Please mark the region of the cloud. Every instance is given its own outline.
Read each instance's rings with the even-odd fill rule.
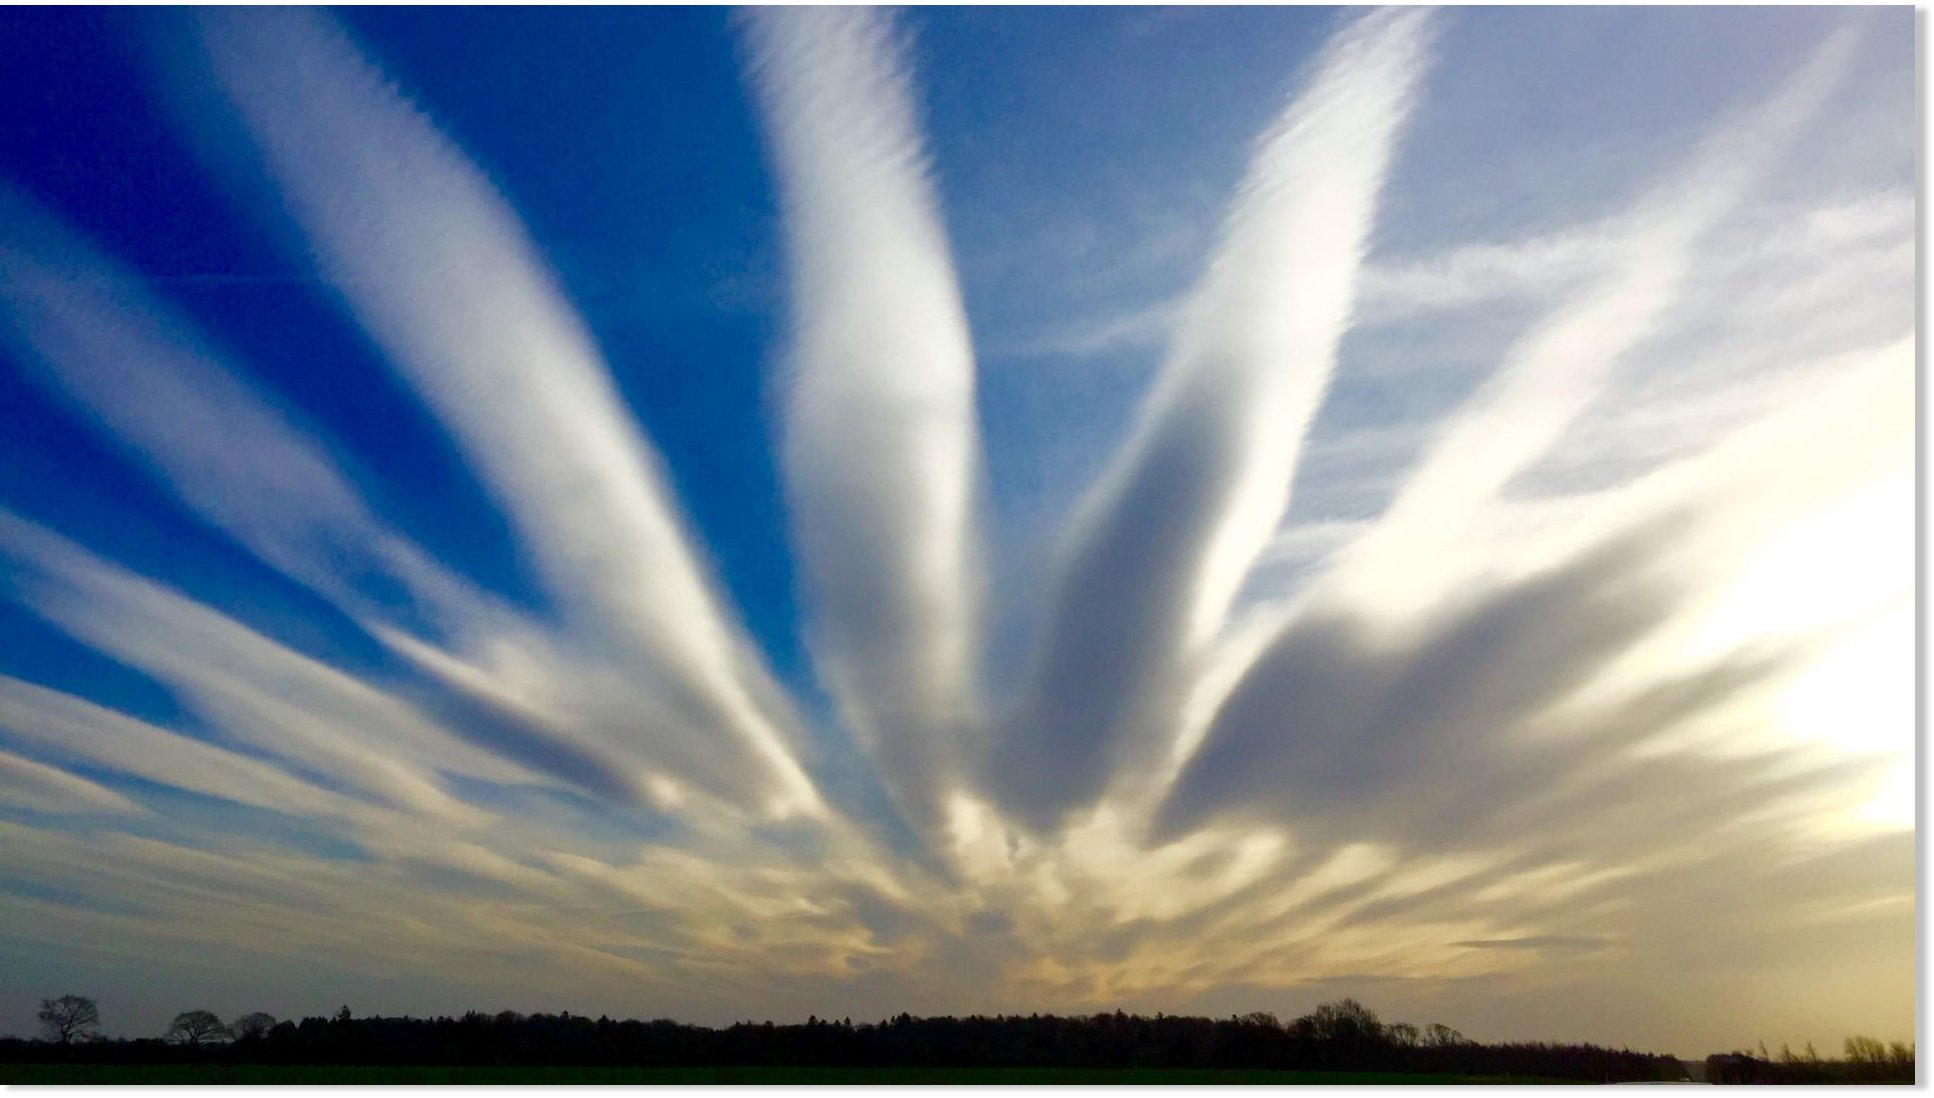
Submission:
[[[204,12],[199,22],[214,72],[256,140],[328,280],[337,287],[361,324],[442,421],[500,504],[541,578],[574,628],[623,653],[656,681],[659,699],[677,718],[653,729],[650,747],[689,780],[711,791],[773,813],[824,810],[790,750],[790,718],[766,707],[773,697],[748,643],[723,610],[670,499],[660,461],[631,421],[583,322],[572,312],[511,209],[486,178],[323,17],[309,12]]]
[[[358,679],[294,651],[187,598],[128,573],[12,516],[0,514],[0,551],[30,570],[21,591],[24,601],[84,643],[169,685],[194,709],[236,741],[327,774],[395,806],[453,819],[469,812],[441,788],[434,775],[439,768],[500,780],[526,779],[529,773],[467,746],[402,703]]]
[[[1557,442],[1605,387],[1613,367],[1658,326],[1692,269],[1694,247],[1795,140],[1828,97],[1852,59],[1853,36],[1844,30],[1827,41],[1775,97],[1743,122],[1723,128],[1698,152],[1689,168],[1639,200],[1627,220],[1638,229],[1626,235],[1611,271],[1567,300],[1516,343],[1498,368],[1440,430],[1375,527],[1337,562],[1328,583],[1345,598],[1410,614],[1438,582],[1433,565],[1447,536]]]
[[[362,810],[363,802],[310,785],[268,762],[142,721],[82,699],[8,677],[0,677],[0,728],[45,756],[72,764],[78,763],[221,799],[302,816],[355,816]]]
[[[107,438],[152,466],[162,484],[273,567],[327,597],[399,652],[440,671],[461,661],[397,626],[395,613],[357,588],[378,575],[397,581],[459,652],[489,652],[548,643],[535,626],[438,564],[374,516],[307,425],[298,425],[248,388],[185,320],[140,287],[138,279],[89,247],[25,197],[1,186],[0,309],[40,370],[31,374],[60,398],[86,409]],[[448,726],[478,744],[621,801],[639,797],[634,777],[538,720],[515,721],[453,689],[421,691],[454,717]]]
[[[136,813],[142,810],[139,805],[99,784],[24,757],[0,751],[0,806],[51,814],[86,813]]]
[[[1615,264],[1621,252],[1619,235],[1607,227],[1597,226],[1511,242],[1466,244],[1406,262],[1375,262],[1365,268],[1360,294],[1363,302],[1359,324],[1386,322],[1421,312],[1467,307],[1514,297],[1542,297],[1573,286]]]
[[[1158,350],[1171,339],[1186,300],[1165,300],[1100,317],[1063,325],[1025,341],[997,348],[997,354],[1003,357],[1060,357],[1089,358],[1129,351]]]
[[[1000,719],[984,776],[1004,806],[1036,828],[1052,827],[1070,810],[1090,803],[1117,774],[1134,771],[1157,746],[1179,663],[1213,630],[1283,512],[1301,438],[1326,386],[1383,176],[1420,70],[1429,27],[1426,13],[1390,11],[1363,17],[1340,32],[1316,63],[1308,86],[1263,140],[1203,283],[1191,300],[1169,361],[1127,446],[1081,504],[1071,524],[1047,598],[1035,660],[1014,711]]]
[[[1864,528],[1832,529],[1829,508],[1911,462],[1911,340],[1817,362],[1753,411],[1732,407],[1726,431],[1628,481],[1539,497],[1513,497],[1507,489],[1606,391],[1607,366],[1681,302],[1694,244],[1709,234],[1810,116],[1847,60],[1845,39],[1830,41],[1771,104],[1713,139],[1694,168],[1641,203],[1631,220],[1655,235],[1533,329],[1500,372],[1445,427],[1387,511],[1274,611],[1282,623],[1273,641],[1231,647],[1226,688],[1155,819],[1153,843],[1175,842],[1208,826],[1272,826],[1312,858],[1370,842],[1393,866],[1293,915],[1324,927],[1325,941],[1402,926],[1489,923],[1493,932],[1441,936],[1447,946],[1578,938],[1634,943],[1652,969],[1683,937],[1647,920],[1686,871],[1736,881],[1740,852],[1825,845],[1848,850],[1870,826],[1849,822],[1892,765],[1800,737],[1779,720],[1782,695],[1840,641],[1837,630],[1865,611],[1856,577],[1786,570],[1752,601],[1800,602],[1795,582],[1815,584],[1826,616],[1782,633],[1758,620],[1721,628],[1743,578],[1794,530],[1849,544]],[[1534,962],[1440,958],[1432,978],[1498,979]],[[1191,933],[1262,938],[1264,924],[1236,897],[1227,918],[1192,924]],[[1410,893],[1389,888],[1400,867],[1460,859],[1476,861]],[[1299,960],[1292,948],[1250,963],[1269,970]],[[1469,954],[1508,959],[1538,949],[1484,947]],[[1308,860],[1285,863],[1285,876],[1310,872]]]
[[[925,819],[957,767],[957,742],[976,716],[974,689],[982,583],[976,517],[979,464],[972,355],[962,307],[914,120],[912,100],[889,18],[861,9],[770,9],[750,10],[742,20],[786,217],[792,320],[785,376],[784,464],[795,548],[810,580],[815,659],[840,705],[845,726],[870,750],[902,814]]]
[[[1751,625],[1703,641],[1746,566],[1778,533],[1905,461],[1911,449],[1909,346],[1897,343],[1792,408],[1693,461],[1669,466],[1538,535],[1467,532],[1469,560],[1486,562],[1482,571],[1455,571],[1443,581],[1450,589],[1394,626],[1383,610],[1356,610],[1313,589],[1291,605],[1278,635],[1261,648],[1217,708],[1200,745],[1170,790],[1159,831],[1171,837],[1220,814],[1259,815],[1306,829],[1339,812],[1338,835],[1388,834],[1407,841],[1449,842],[1477,818],[1497,818],[1505,801],[1594,767],[1637,768],[1627,754],[1642,741],[1751,698],[1762,704],[1835,640],[1817,627],[1781,635]],[[1598,821],[1581,795],[1566,815]],[[1462,822],[1430,812],[1439,800],[1465,814]],[[1573,728],[1568,734],[1540,736],[1556,722]],[[1841,615],[1861,609],[1845,601],[1828,603]],[[1755,753],[1773,749],[1763,737],[1747,743]],[[1590,685],[1589,700],[1566,705]],[[1780,483],[1776,496],[1753,487]],[[1666,667],[1690,677],[1674,683]]]
[[[482,596],[442,569],[373,516],[337,465],[318,429],[265,402],[181,315],[143,288],[138,276],[101,254],[25,195],[0,181],[0,330],[26,351],[27,376],[84,413],[105,438],[151,468],[162,485],[271,566],[355,614],[368,616],[374,605],[358,584],[381,575],[402,581],[433,618],[447,627],[476,615]]]

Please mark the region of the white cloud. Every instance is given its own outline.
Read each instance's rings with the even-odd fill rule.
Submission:
[[[140,806],[112,790],[74,774],[0,750],[0,807],[12,808],[52,814],[77,813],[139,813]]]
[[[1483,304],[1514,297],[1543,297],[1570,287],[1608,268],[1620,257],[1619,236],[1602,226],[1510,242],[1469,244],[1408,261],[1373,263],[1364,270],[1361,294],[1363,302],[1359,323],[1383,322],[1417,313]]]
[[[954,274],[915,127],[912,101],[887,18],[862,9],[756,9],[744,18],[784,205],[792,303],[783,452],[795,547],[810,580],[814,655],[850,729],[869,748],[902,813],[921,821],[957,766],[957,741],[976,716],[974,685],[982,582],[976,519],[979,462],[972,353]]]
[[[29,605],[89,645],[168,684],[234,740],[318,770],[395,805],[453,819],[472,812],[441,789],[435,775],[439,769],[501,781],[527,779],[529,774],[469,745],[427,721],[411,707],[356,678],[296,652],[197,603],[94,558],[70,544],[10,516],[0,515],[0,551],[32,570],[22,595]]]
[[[84,410],[109,439],[152,467],[163,485],[269,564],[354,613],[370,614],[370,600],[356,589],[355,579],[368,572],[401,578],[433,618],[446,626],[477,614],[483,597],[439,567],[371,514],[310,424],[297,422],[256,395],[182,316],[142,287],[138,278],[89,246],[25,196],[0,182],[0,320],[37,370],[28,373],[58,397]]]
[[[776,694],[744,679],[762,677],[748,643],[719,604],[710,579],[685,538],[658,458],[636,429],[584,325],[563,298],[511,209],[481,173],[370,65],[336,27],[312,13],[232,11],[202,15],[203,36],[217,75],[257,140],[327,278],[341,290],[358,319],[448,428],[502,506],[525,552],[575,628],[618,650],[658,679],[663,701],[678,718],[653,728],[651,748],[699,785],[774,813],[822,811],[818,796],[789,750],[790,718],[760,704]]]
[[[1309,84],[1262,142],[1206,275],[1184,314],[1171,357],[1127,445],[1074,515],[1046,601],[1037,654],[1014,714],[1001,721],[986,774],[1003,805],[1036,826],[1051,826],[1069,809],[1087,804],[1118,774],[1134,772],[1155,747],[1179,665],[1215,629],[1249,566],[1281,518],[1302,438],[1328,381],[1390,152],[1423,65],[1429,18],[1421,11],[1388,11],[1361,18],[1340,33],[1315,64]]]
[[[141,721],[82,699],[12,678],[0,677],[0,728],[53,758],[89,765],[211,797],[304,816],[354,815],[365,807],[362,802],[309,785],[272,764]]]
[[[1559,306],[1513,347],[1497,370],[1441,428],[1376,527],[1338,561],[1325,589],[1355,606],[1384,607],[1395,616],[1415,615],[1422,600],[1441,588],[1443,544],[1473,513],[1493,499],[1514,476],[1547,452],[1602,391],[1623,356],[1653,333],[1685,285],[1701,237],[1741,202],[1748,189],[1801,134],[1851,62],[1853,38],[1845,32],[1827,41],[1773,99],[1742,123],[1722,128],[1700,151],[1690,168],[1641,199],[1627,219],[1638,229],[1621,240],[1613,269]]]

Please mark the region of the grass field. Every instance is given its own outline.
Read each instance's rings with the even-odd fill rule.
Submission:
[[[1029,1068],[824,1068],[746,1067],[708,1068],[412,1067],[212,1065],[103,1066],[0,1064],[0,1084],[208,1085],[375,1084],[559,1085],[564,1084],[649,1085],[729,1084],[787,1085],[922,1084],[1327,1084],[1424,1084],[1561,1083],[1567,1080],[1368,1072],[1303,1072],[1297,1071]]]

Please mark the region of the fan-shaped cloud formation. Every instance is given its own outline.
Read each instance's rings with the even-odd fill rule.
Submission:
[[[917,20],[868,11],[764,9],[731,22],[783,241],[785,321],[768,329],[782,528],[760,532],[796,564],[811,687],[797,685],[758,606],[736,606],[660,455],[619,390],[624,357],[599,345],[509,200],[329,15],[293,11],[193,13],[194,63],[247,136],[324,285],[461,452],[538,583],[534,609],[417,544],[371,500],[385,464],[278,392],[276,363],[246,360],[214,316],[67,223],[94,224],[72,206],[0,184],[0,346],[19,375],[264,569],[263,576],[141,575],[127,546],[31,506],[0,509],[0,629],[25,620],[83,651],[99,674],[0,666],[0,946],[120,980],[148,979],[188,956],[227,994],[263,973],[420,1012],[488,1006],[727,1017],[1101,1008],[1282,1011],[1344,993],[1481,1036],[1738,1043],[1721,1015],[1807,1039],[1912,1022],[1912,675],[1886,661],[1911,643],[1914,392],[1912,193],[1900,178],[1809,176],[1823,149],[1888,160],[1902,118],[1867,133],[1848,95],[1876,60],[1912,71],[1861,19],[1833,19],[1779,87],[1751,89],[1632,180],[1618,213],[1466,226],[1448,212],[1420,235],[1404,203],[1444,173],[1406,160],[1417,127],[1458,117],[1432,90],[1459,58],[1455,16],[1410,9],[1348,14],[1303,64],[1262,137],[1200,263],[1139,306],[1068,318],[1069,338],[1000,338],[1068,371],[1167,337],[1147,391],[1117,392],[1122,435],[1049,544],[1018,544],[987,519],[1004,378],[971,350],[989,288],[941,198],[959,107],[915,78]],[[356,658],[252,598],[274,578],[319,596],[381,657]],[[1016,559],[1048,561],[1020,631],[995,628],[990,580]],[[1690,971],[1717,989],[1697,1003],[1652,993]],[[115,691],[123,674],[169,706]]]

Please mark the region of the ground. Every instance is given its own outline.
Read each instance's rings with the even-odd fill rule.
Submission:
[[[263,1065],[44,1065],[0,1064],[0,1084],[107,1084],[112,1085],[467,1084],[471,1085],[630,1084],[1050,1084],[1412,1084],[1561,1083],[1567,1080],[1520,1077],[1508,1079],[1419,1073],[1240,1070],[1022,1068],[812,1068],[756,1067],[700,1068],[275,1066]]]

